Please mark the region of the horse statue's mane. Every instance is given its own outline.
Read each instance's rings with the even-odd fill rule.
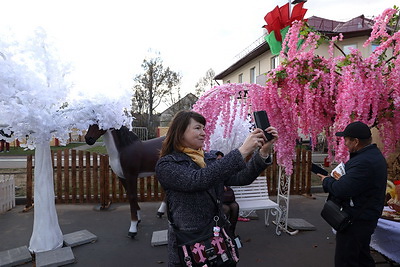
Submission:
[[[129,145],[141,139],[136,135],[136,134],[129,130],[126,126],[122,126],[120,129],[116,130],[115,129],[115,134],[116,134],[120,143],[119,145],[122,147],[128,146]]]

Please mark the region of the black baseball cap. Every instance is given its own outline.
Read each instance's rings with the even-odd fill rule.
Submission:
[[[336,136],[351,137],[361,139],[367,139],[371,137],[371,132],[369,126],[359,121],[355,121],[357,122],[353,122],[348,125],[347,126],[343,132],[338,132],[335,134]]]

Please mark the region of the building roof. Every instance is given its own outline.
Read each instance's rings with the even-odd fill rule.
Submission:
[[[175,107],[180,107],[186,103],[190,103],[194,104],[197,101],[198,97],[191,93],[188,93],[187,95],[180,99],[175,103],[171,106],[164,110],[160,115],[168,113],[175,113],[177,108]]]
[[[355,37],[360,36],[370,35],[373,25],[373,20],[365,18],[364,15],[362,15],[345,22],[341,22],[318,17],[316,16],[309,17],[307,20],[309,26],[322,33],[329,37],[335,36],[342,32],[344,38],[351,38]],[[265,41],[259,45],[232,65],[225,70],[215,76],[214,80],[220,80],[254,59],[269,50],[270,50],[269,44]]]

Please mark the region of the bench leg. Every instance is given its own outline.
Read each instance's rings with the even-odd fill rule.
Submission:
[[[272,215],[275,216],[276,222],[276,230],[275,230],[277,235],[281,235],[280,224],[281,219],[282,215],[282,212],[280,208],[278,207],[276,208],[274,208],[265,210],[265,225],[268,226],[269,226],[269,213],[270,211]]]

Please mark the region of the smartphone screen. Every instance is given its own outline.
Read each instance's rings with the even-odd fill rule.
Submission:
[[[270,125],[268,117],[266,111],[262,110],[263,111],[257,111],[253,113],[254,118],[256,126],[256,127],[261,129],[264,130],[264,135],[266,136],[267,140],[272,140],[273,138],[272,134],[266,132],[265,129],[269,127]]]

